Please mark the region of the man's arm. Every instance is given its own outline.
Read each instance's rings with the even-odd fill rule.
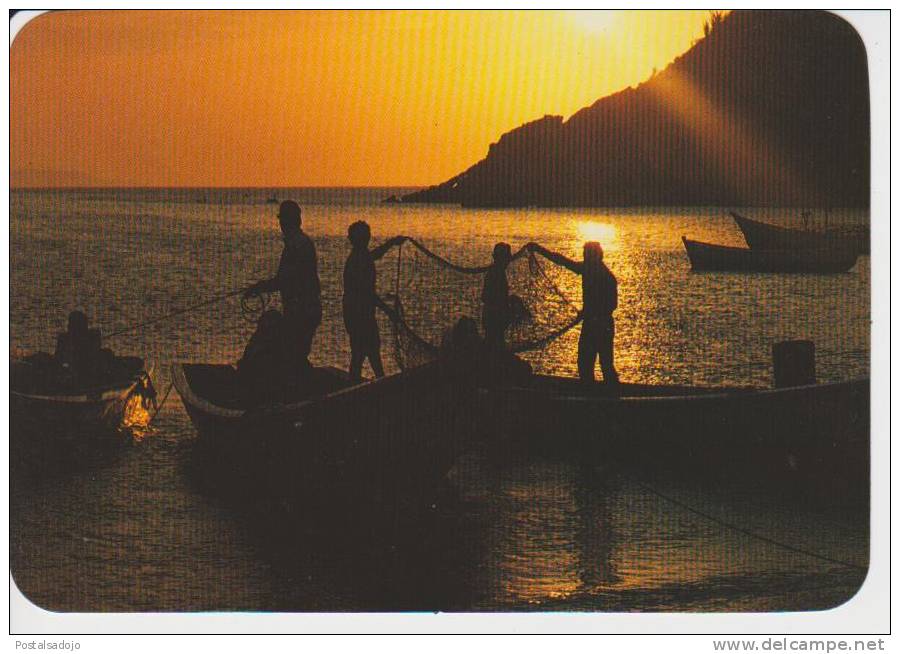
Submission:
[[[244,298],[255,296],[265,292],[274,292],[280,289],[279,278],[277,276],[270,279],[262,280],[251,285],[244,292]]]
[[[373,260],[378,260],[384,256],[392,247],[401,245],[409,237],[403,236],[395,236],[379,246],[370,250],[370,255]]]
[[[526,246],[530,251],[539,253],[550,261],[556,264],[564,267],[577,274],[581,274],[583,269],[583,264],[558,253],[551,251],[536,243],[532,242]]]

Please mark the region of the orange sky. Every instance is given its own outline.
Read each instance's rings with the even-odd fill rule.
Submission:
[[[687,49],[701,34],[706,11],[511,12],[507,11],[224,12],[220,11],[139,12],[75,11],[44,15],[30,22],[16,37],[11,48],[11,181],[13,186],[237,186],[422,185],[440,182],[478,161],[503,132],[547,113],[568,116],[606,94],[640,82]]]

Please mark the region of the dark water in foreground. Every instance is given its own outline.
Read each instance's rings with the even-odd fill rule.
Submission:
[[[435,504],[416,520],[365,522],[351,516],[296,512],[289,516],[205,490],[191,473],[194,430],[174,392],[145,437],[66,472],[37,479],[14,477],[11,492],[11,568],[20,590],[41,607],[63,611],[308,610],[434,610],[752,611],[824,609],[844,602],[858,589],[864,573],[795,552],[796,548],[865,567],[868,550],[868,517],[860,507],[787,499],[777,493],[671,477],[667,479],[475,448],[458,461]],[[397,207],[376,204],[388,192],[307,191],[288,192],[304,205],[304,221],[319,248],[326,316],[315,343],[317,361],[345,367],[348,354],[339,311],[339,274],[346,252],[344,230],[360,217],[372,223],[376,238],[407,232],[455,260],[485,261],[495,240],[507,240],[515,247],[534,239],[573,256],[585,238],[600,238],[621,285],[616,349],[624,381],[769,385],[772,341],[799,336],[816,340],[819,378],[825,382],[868,376],[869,328],[869,259],[865,256],[849,274],[825,276],[690,274],[680,241],[681,234],[711,242],[740,245],[740,235],[720,209],[471,211],[450,207]],[[49,350],[70,309],[79,305],[108,332],[237,287],[274,271],[280,247],[268,191],[187,191],[172,194],[158,191],[13,192],[11,202],[11,346]],[[235,361],[251,330],[233,300],[113,341],[116,351],[142,354],[163,372],[172,361]],[[577,330],[529,359],[541,371],[573,374]],[[793,213],[750,211],[751,215],[790,223]],[[860,213],[834,213],[832,221],[865,221]],[[766,537],[761,541],[721,525],[724,521]],[[720,521],[703,518],[685,508],[686,504]]]

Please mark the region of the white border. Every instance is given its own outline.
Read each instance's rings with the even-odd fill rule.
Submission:
[[[870,574],[859,593],[847,603],[831,611],[802,613],[727,614],[494,613],[486,614],[290,614],[222,613],[180,614],[63,614],[46,612],[27,601],[10,579],[11,632],[22,634],[159,633],[457,633],[665,633],[779,634],[784,633],[827,634],[885,634],[890,628],[888,600],[890,590],[889,513],[889,439],[890,265],[890,116],[890,15],[886,12],[836,10],[856,28],[867,46],[871,87],[872,179],[872,415],[873,488]],[[702,643],[702,650],[712,651],[711,638],[653,640],[658,648],[693,651]],[[91,650],[115,651],[125,644],[118,638],[70,638],[91,645]],[[129,639],[126,646],[141,651],[159,646],[155,639]],[[423,3],[430,7],[480,7],[472,2],[452,3],[445,0]],[[338,0],[330,7],[377,7],[376,3]],[[19,14],[10,21],[10,40],[29,18]],[[227,649],[251,644],[245,639],[217,640]],[[521,3],[497,0],[490,7],[521,8]],[[391,2],[392,7],[422,8],[423,2]],[[571,2],[566,6],[596,8],[610,3]],[[102,8],[104,3],[89,0],[71,8]],[[671,8],[659,3],[637,3],[636,8]],[[151,1],[143,5],[152,8],[172,7],[170,3]],[[822,8],[809,2],[796,2],[794,8]],[[4,546],[8,556],[9,524],[6,520]],[[219,8],[211,3],[191,3],[198,8]],[[8,388],[8,369],[3,372],[4,394]],[[738,8],[734,2],[722,2],[723,8]],[[289,7],[284,2],[272,2],[270,7]],[[8,470],[8,451],[4,451],[4,470]],[[8,232],[3,235],[8,262]],[[4,333],[8,340],[8,323],[2,320]],[[9,207],[9,185],[3,189]],[[36,638],[19,636],[14,640],[27,641]],[[8,405],[4,410],[8,435]],[[188,646],[200,644],[189,639],[184,644]],[[635,647],[635,640],[631,638],[626,646]],[[5,105],[8,122],[9,101]]]

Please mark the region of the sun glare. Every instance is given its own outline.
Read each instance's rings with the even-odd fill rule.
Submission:
[[[593,33],[607,32],[613,27],[617,19],[619,12],[611,10],[573,10],[568,13],[577,26],[588,32]]]
[[[593,241],[597,241],[602,245],[604,249],[612,249],[617,239],[617,234],[616,229],[612,224],[589,221],[582,221],[577,224],[578,237],[584,242]]]

